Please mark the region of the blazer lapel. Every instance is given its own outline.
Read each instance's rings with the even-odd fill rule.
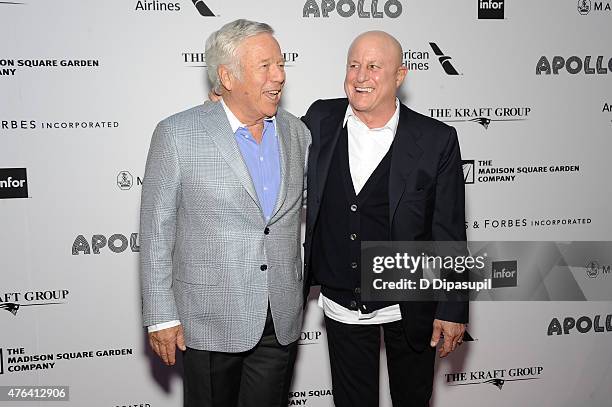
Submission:
[[[399,121],[392,149],[392,154],[389,181],[389,197],[390,225],[393,225],[393,218],[405,189],[405,181],[407,177],[415,168],[423,152],[418,144],[418,140],[421,134],[412,124],[409,117],[411,113],[409,109],[401,104]]]
[[[320,129],[321,141],[317,163],[317,187],[318,185],[317,197],[319,201],[323,194],[326,183],[328,173],[332,158],[343,127],[343,119],[346,109],[336,111],[322,120]]]
[[[202,114],[201,119],[203,127],[210,136],[221,155],[233,171],[237,178],[257,205],[261,208],[258,197],[248,170],[237,145],[227,117],[220,102],[215,104],[206,115]]]
[[[291,157],[291,144],[290,139],[291,135],[290,130],[282,116],[280,109],[277,113],[275,122],[277,127],[275,129],[278,142],[280,161],[280,186],[276,203],[270,219],[272,220],[281,208],[285,200],[287,193],[287,182],[289,181],[291,174],[290,175],[289,157]]]

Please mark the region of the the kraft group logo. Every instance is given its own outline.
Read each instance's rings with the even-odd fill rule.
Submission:
[[[204,52],[182,52],[181,57],[185,67],[196,68],[207,68],[205,54]],[[296,51],[283,51],[282,54],[285,63],[285,67],[290,67],[295,66],[299,57],[299,53]]]
[[[477,124],[488,130],[491,123],[500,122],[510,122],[523,121],[528,119],[533,108],[526,106],[477,106],[475,107],[462,107],[446,108],[438,107],[428,109],[430,117],[449,123],[460,122],[468,122]]]
[[[433,42],[429,42],[430,45],[433,51],[438,57],[439,62],[447,75],[459,75],[459,72],[455,68],[450,61],[452,58],[449,56],[444,54],[438,45]]]
[[[322,335],[322,331],[316,330],[314,331],[302,331],[298,340],[298,345],[311,345],[319,343],[321,339]]]
[[[493,369],[489,370],[481,370],[464,372],[448,373],[444,374],[446,384],[450,386],[460,386],[482,384],[490,384],[501,390],[507,382],[524,381],[541,379],[543,368],[542,366],[528,366],[530,367]]]
[[[69,290],[65,289],[59,290],[29,291],[24,293],[20,292],[12,292],[0,294],[0,310],[4,310],[16,316],[21,307],[42,306],[64,304],[66,303],[66,299],[69,294]]]
[[[205,59],[205,52],[184,52],[180,54],[186,67],[206,68],[207,67]]]
[[[28,198],[27,168],[5,168],[0,170],[0,199]]]

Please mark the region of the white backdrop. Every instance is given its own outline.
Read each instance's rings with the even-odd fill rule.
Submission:
[[[345,56],[350,41],[363,30],[382,29],[396,36],[402,43],[410,71],[401,93],[402,101],[418,111],[456,126],[465,162],[468,236],[475,240],[610,240],[612,220],[609,156],[612,146],[612,54],[607,40],[612,35],[611,1],[483,1],[505,8],[498,19],[478,19],[481,0],[354,0],[229,1],[205,0],[213,15],[202,16],[190,0],[136,1],[17,0],[0,4],[0,197],[12,192],[28,197],[0,199],[0,385],[70,385],[70,401],[53,405],[109,407],[122,406],[181,406],[182,396],[181,368],[164,368],[148,350],[141,323],[138,272],[138,215],[142,175],[151,134],[160,119],[202,102],[208,93],[202,56],[205,38],[223,24],[240,17],[271,23],[287,59],[287,83],[281,104],[298,116],[317,98],[342,97]],[[437,366],[433,406],[612,406],[612,306],[610,302],[473,303],[468,333],[474,338]],[[321,311],[310,301],[289,405],[332,406],[329,367]],[[599,321],[583,333],[574,328],[566,334],[547,334],[554,317],[562,324],[585,317],[592,321]],[[15,169],[27,169],[27,191],[1,183],[19,176]],[[390,406],[386,376],[381,374],[381,406]],[[612,275],[603,271],[590,284],[610,284]],[[332,9],[332,4],[342,8],[317,17],[315,10]],[[439,59],[452,66],[458,75],[448,75]],[[524,173],[523,168],[546,167],[546,172]],[[40,402],[0,403],[4,405],[36,405]],[[569,69],[560,68],[562,61],[570,60]],[[561,165],[572,171],[550,171]]]

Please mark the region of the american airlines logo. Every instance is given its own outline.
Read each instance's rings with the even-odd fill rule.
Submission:
[[[204,17],[210,17],[215,16],[215,15],[209,7],[201,0],[192,0],[193,3],[200,15]]]
[[[435,55],[438,56],[438,59],[442,67],[447,75],[459,75],[459,73],[450,61],[452,58],[444,53],[436,43],[430,42],[430,45]]]

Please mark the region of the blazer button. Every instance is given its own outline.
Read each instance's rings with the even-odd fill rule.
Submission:
[[[264,264],[260,266],[260,270],[262,271],[266,271],[268,267],[266,264]]]
[[[270,231],[269,227],[266,227],[264,230],[264,234],[267,235],[271,232]]]
[[[352,262],[351,264],[351,268],[354,269],[356,269],[358,267],[358,263],[356,262]]]
[[[350,234],[350,240],[354,241],[355,240],[357,239],[357,235],[353,233],[354,234]]]
[[[356,212],[358,208],[356,204],[352,204],[350,207],[350,209],[352,212]]]
[[[352,308],[353,310],[357,308],[357,302],[353,300],[352,300],[349,305],[351,310]]]
[[[355,294],[360,294],[361,292],[360,287],[358,287],[354,289]],[[364,307],[365,309],[365,306]]]

